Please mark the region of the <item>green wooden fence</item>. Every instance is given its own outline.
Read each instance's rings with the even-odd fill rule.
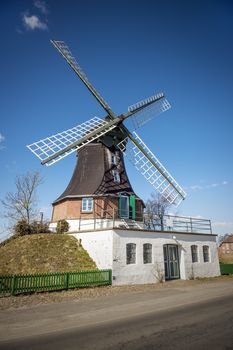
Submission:
[[[220,263],[220,270],[222,275],[228,275],[233,274],[233,264],[224,264]]]
[[[12,294],[13,295],[25,293],[38,292],[51,291],[86,287],[95,286],[112,285],[112,270],[93,270],[91,271],[68,272],[54,273],[37,274],[17,275],[0,275],[0,295]]]

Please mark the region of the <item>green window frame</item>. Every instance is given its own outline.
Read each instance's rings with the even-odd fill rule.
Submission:
[[[119,217],[124,219],[128,219],[129,217],[129,196],[122,194],[120,194],[119,197]]]

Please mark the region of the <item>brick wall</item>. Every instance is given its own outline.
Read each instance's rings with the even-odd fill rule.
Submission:
[[[56,222],[62,219],[80,219],[80,217],[83,219],[93,218],[94,216],[97,218],[113,218],[113,214],[116,218],[118,215],[118,197],[95,197],[94,200],[94,210],[91,212],[82,212],[81,209],[82,202],[82,198],[64,200],[60,202],[53,205],[52,222]],[[141,200],[136,200],[136,220],[142,221],[143,208]]]
[[[92,212],[82,212],[81,208],[82,202],[82,198],[64,200],[58,203],[54,204],[53,209],[52,218],[51,222],[55,222],[61,219],[71,219],[88,218],[92,218],[95,216],[101,218],[112,217],[114,208],[117,212],[118,204],[118,198],[113,198],[99,197],[94,199],[94,207]]]

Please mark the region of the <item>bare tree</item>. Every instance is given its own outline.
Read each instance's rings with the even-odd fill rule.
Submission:
[[[232,234],[225,233],[227,234],[222,234],[218,236],[218,245],[220,245],[223,241],[227,239],[227,238],[232,236]]]
[[[149,228],[151,228],[155,229],[159,227],[162,231],[164,228],[164,216],[167,212],[169,208],[171,205],[164,197],[159,194],[151,193],[151,195],[149,199],[148,200],[147,199],[145,212],[146,224]]]
[[[15,180],[15,184],[16,188],[15,192],[8,192],[5,197],[1,202],[5,211],[4,216],[14,223],[20,220],[25,220],[28,224],[35,219],[38,213],[37,210],[37,200],[36,191],[38,187],[42,182],[41,176],[39,172],[28,172],[23,175],[16,176]]]

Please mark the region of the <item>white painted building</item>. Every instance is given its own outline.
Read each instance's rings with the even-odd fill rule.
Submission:
[[[111,229],[92,230],[84,232],[71,233],[80,240],[84,248],[96,263],[99,269],[112,269],[113,281],[113,285],[154,283],[159,281],[159,279],[191,279],[199,277],[212,277],[220,275],[219,263],[217,250],[216,235],[212,234],[186,232],[166,231],[157,231],[129,228],[130,229],[116,227]]]

